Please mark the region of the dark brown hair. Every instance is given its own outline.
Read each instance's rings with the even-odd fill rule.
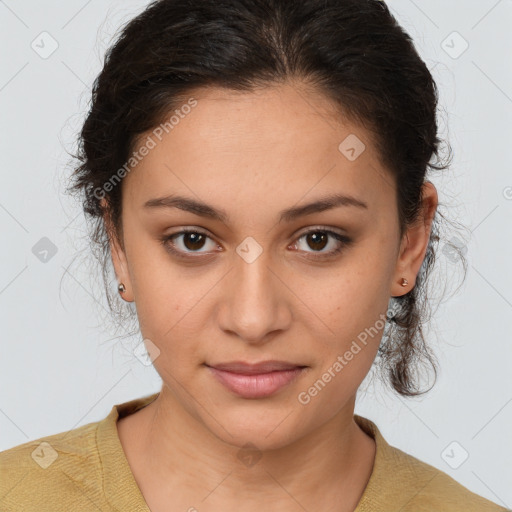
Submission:
[[[100,199],[104,196],[108,203],[107,211],[122,245],[121,206],[121,186],[104,187],[128,161],[139,135],[159,125],[179,106],[185,104],[193,92],[208,87],[219,87],[242,92],[294,81],[322,93],[336,105],[339,114],[369,130],[383,163],[396,186],[399,227],[402,232],[418,218],[421,208],[421,191],[428,170],[445,170],[450,165],[440,163],[437,118],[438,92],[433,77],[417,52],[411,38],[397,22],[383,1],[373,0],[158,0],[149,4],[147,8],[124,27],[106,54],[103,68],[93,86],[91,105],[80,134],[77,155],[80,163],[73,174],[70,192],[81,194],[86,217],[92,222],[91,237],[101,258],[109,304],[113,312],[118,295],[108,287],[108,274],[111,269],[110,255]],[[434,264],[440,237],[440,216],[445,220],[438,208],[425,258],[413,289],[401,297],[392,298],[395,314],[389,317],[376,360],[388,383],[399,394],[409,396],[422,394],[417,377],[423,364],[437,372],[435,356],[425,341],[422,325],[429,317],[431,299],[427,291],[427,282]],[[460,244],[448,241],[442,251],[454,263],[462,262],[465,272],[467,264]]]

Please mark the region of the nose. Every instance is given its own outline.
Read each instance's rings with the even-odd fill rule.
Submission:
[[[284,332],[289,328],[292,318],[292,313],[290,309],[290,296],[293,295],[286,285],[286,277],[279,275],[279,270],[272,268],[271,263],[264,252],[251,263],[236,255],[234,259],[234,268],[228,274],[218,311],[218,322],[221,329],[247,343],[252,344],[262,344],[271,340],[280,332]]]

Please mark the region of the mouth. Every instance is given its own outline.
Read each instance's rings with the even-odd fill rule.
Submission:
[[[296,379],[305,372],[308,366],[281,361],[272,360],[258,363],[248,363],[241,361],[235,361],[211,365],[205,364],[205,365],[211,373],[223,386],[236,395],[249,399],[269,397],[286,386]]]

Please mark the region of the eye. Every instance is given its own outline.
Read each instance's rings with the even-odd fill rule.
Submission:
[[[203,231],[196,229],[184,229],[182,231],[163,237],[161,241],[166,249],[173,254],[179,257],[196,257],[194,256],[187,256],[187,254],[199,253],[200,254],[208,253],[208,251],[200,251],[198,250],[204,248],[206,240],[214,241]],[[218,244],[213,243],[211,249],[215,249]],[[174,241],[180,239],[180,237],[184,237],[178,242]]]
[[[305,256],[308,258],[314,258],[318,259],[327,257],[331,257],[339,253],[345,248],[351,244],[352,239],[344,235],[328,229],[316,227],[302,234],[294,244],[290,247],[294,248],[299,247],[299,250],[304,250],[303,247],[306,245],[314,250],[310,252],[305,249],[305,253],[313,254],[313,256]],[[299,242],[304,239],[305,243],[304,245]],[[330,249],[323,251],[326,247],[330,247]],[[314,254],[318,252],[318,256]]]
[[[352,243],[352,239],[346,236],[329,229],[319,227],[315,227],[302,234],[295,243],[287,247],[297,248],[301,251],[310,254],[305,258],[314,259],[329,258],[339,253]],[[161,241],[168,252],[180,258],[188,259],[199,258],[192,254],[204,255],[211,254],[211,250],[215,250],[218,246],[206,232],[195,228],[191,229],[189,228],[173,234],[164,236]],[[201,251],[205,246],[208,239],[211,243],[210,250]],[[308,246],[314,251],[307,251],[302,243],[300,243],[303,239]],[[332,247],[324,251],[325,247]]]

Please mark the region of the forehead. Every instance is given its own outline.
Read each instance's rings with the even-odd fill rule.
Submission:
[[[239,92],[217,88],[197,90],[189,95],[198,102],[191,108],[176,108],[172,126],[160,131],[150,130],[139,138],[135,151],[145,144],[152,147],[123,181],[130,199],[140,206],[148,199],[170,193],[182,193],[225,206],[226,202],[236,205],[258,200],[263,205],[286,202],[292,204],[334,191],[359,197],[376,206],[393,201],[394,189],[390,175],[382,166],[368,131],[346,120],[328,99],[296,85],[286,84],[262,89],[252,92]],[[171,119],[172,111],[165,119]]]

